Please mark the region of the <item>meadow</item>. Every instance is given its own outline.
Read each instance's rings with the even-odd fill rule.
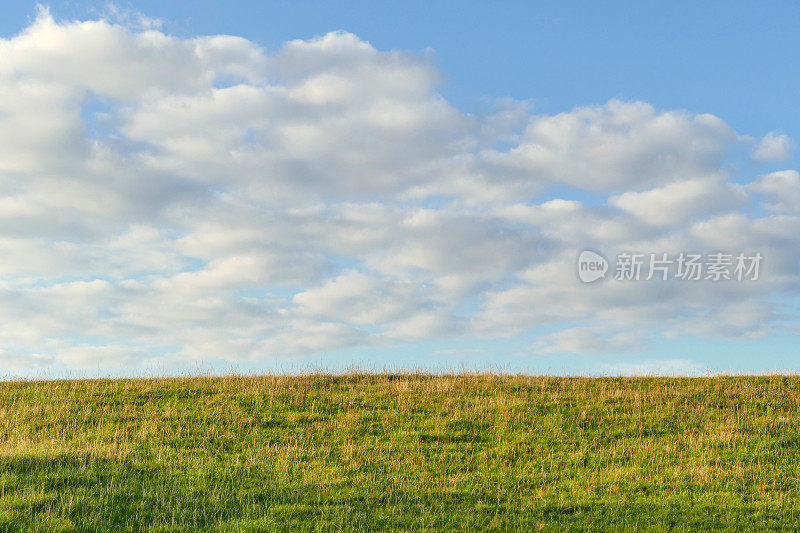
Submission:
[[[714,530],[798,530],[800,524],[800,377],[616,378],[565,378],[475,374],[449,375],[355,373],[340,375],[0,382],[0,531],[284,531],[395,530],[411,531]]]

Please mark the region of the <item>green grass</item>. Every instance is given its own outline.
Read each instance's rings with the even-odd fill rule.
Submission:
[[[329,376],[28,382],[0,384],[0,530],[91,531],[453,530],[708,530],[790,530],[800,528],[800,377],[754,377],[597,379],[476,375],[355,375]]]

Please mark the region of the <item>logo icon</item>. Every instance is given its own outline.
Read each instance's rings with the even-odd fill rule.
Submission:
[[[604,277],[609,268],[609,264],[605,258],[597,253],[589,250],[585,250],[578,256],[578,275],[580,280],[585,283],[592,283]]]

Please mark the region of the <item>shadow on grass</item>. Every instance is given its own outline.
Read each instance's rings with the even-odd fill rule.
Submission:
[[[248,507],[263,507],[279,498],[274,486],[266,479],[236,479],[232,471],[223,469],[213,472],[145,462],[117,461],[85,455],[62,454],[54,456],[5,457],[0,459],[2,499],[0,505],[0,529],[7,531],[23,530],[136,531],[144,529],[185,531],[204,530],[235,517],[242,511],[241,499],[246,500]]]
[[[188,466],[172,463],[105,459],[83,454],[64,454],[49,456],[0,457],[0,531],[272,531],[401,529],[406,530],[525,530],[602,529],[625,530],[779,530],[794,529],[800,522],[800,512],[790,508],[765,513],[757,507],[706,505],[690,498],[679,502],[619,497],[594,500],[556,501],[530,498],[530,491],[496,493],[484,486],[467,491],[421,486],[414,493],[380,480],[367,484],[350,478],[323,488],[304,480],[302,473],[282,478],[269,468],[237,468],[229,465],[192,463]]]

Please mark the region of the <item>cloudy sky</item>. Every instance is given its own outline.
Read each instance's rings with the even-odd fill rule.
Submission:
[[[800,9],[788,3],[755,9],[725,2],[714,10],[682,5],[631,12],[610,4],[602,13],[575,2],[548,8],[521,3],[488,12],[476,5],[408,4],[408,12],[372,4],[194,5],[194,10],[150,4],[110,5],[71,1],[40,8],[25,2],[4,5],[0,37],[0,375],[5,376],[124,375],[160,373],[362,368],[478,369],[593,374],[797,371],[800,294],[800,189],[798,72]],[[758,280],[669,279],[614,280],[615,261],[621,252],[677,256],[681,253],[762,255]],[[598,252],[611,262],[607,277],[587,285],[578,278],[577,257],[583,249]]]

